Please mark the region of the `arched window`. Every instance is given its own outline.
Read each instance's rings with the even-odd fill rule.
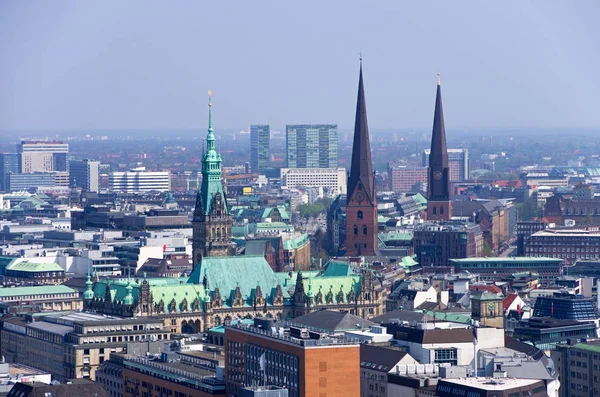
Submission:
[[[355,224],[353,230],[354,231],[354,235],[358,235],[358,228]]]
[[[365,224],[363,227],[363,235],[367,235],[367,228]]]
[[[217,227],[217,231],[216,229],[217,234],[217,238],[220,239],[221,237],[221,232],[220,228]]]
[[[443,215],[444,211],[444,207],[442,205],[440,208],[440,215]]]
[[[433,215],[436,215],[437,213],[437,208],[434,206],[432,210]]]
[[[211,239],[213,239],[214,241],[215,237],[215,229],[214,226],[211,230]]]
[[[222,232],[222,237],[225,238],[226,238],[226,228],[224,227],[223,226],[221,230],[222,230],[221,234]]]
[[[363,219],[363,213],[360,209],[357,214],[357,218],[359,219]]]

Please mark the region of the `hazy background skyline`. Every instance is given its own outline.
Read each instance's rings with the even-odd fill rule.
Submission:
[[[206,91],[213,89],[214,123],[217,128],[243,128],[256,123],[271,124],[276,130],[293,123],[337,123],[342,129],[354,126],[359,52],[363,52],[365,87],[370,128],[431,128],[437,72],[441,72],[446,124],[448,129],[497,127],[600,128],[600,53],[598,49],[600,4],[597,0],[484,2],[478,1],[447,2],[369,1],[242,2],[68,1],[4,1],[0,5],[0,130],[202,129],[206,126]]]

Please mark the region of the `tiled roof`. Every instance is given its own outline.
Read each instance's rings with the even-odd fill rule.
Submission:
[[[483,291],[493,293],[500,293],[503,291],[498,286],[494,285],[470,285],[469,288],[470,291]]]
[[[514,293],[509,295],[503,300],[503,309],[506,310],[508,309],[518,296],[518,294]]]

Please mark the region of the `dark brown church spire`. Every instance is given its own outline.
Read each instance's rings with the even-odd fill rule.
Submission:
[[[362,65],[362,58],[361,60],[356,113],[354,135],[350,177],[348,181],[348,201],[360,182],[364,188],[364,193],[369,201],[373,202],[375,195],[374,176],[372,164],[367,118],[366,105],[363,82]]]
[[[447,220],[451,217],[450,194],[450,186],[449,182],[450,176],[443,112],[441,92],[440,76],[438,72],[437,88],[431,144],[431,150],[429,158],[428,181],[428,219],[439,220]]]
[[[376,255],[377,245],[377,203],[368,129],[362,70],[362,57],[361,60],[354,136],[351,169],[347,187],[346,226],[346,256],[371,256]]]

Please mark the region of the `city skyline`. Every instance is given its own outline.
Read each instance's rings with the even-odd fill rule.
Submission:
[[[495,6],[476,3],[424,5],[385,2],[363,7],[354,2],[342,9],[335,4],[320,5],[318,14],[310,7],[294,8],[286,19],[282,5],[260,6],[237,5],[239,13],[226,13],[222,5],[187,3],[176,9],[149,3],[128,2],[116,8],[64,1],[48,6],[41,3],[34,7],[15,3],[0,6],[7,23],[0,24],[0,48],[10,61],[1,65],[0,83],[4,88],[0,100],[0,130],[58,129],[199,129],[206,124],[201,110],[207,88],[213,88],[219,103],[222,129],[262,122],[278,126],[300,121],[337,123],[342,130],[351,126],[353,73],[361,50],[364,56],[373,128],[425,128],[430,123],[432,102],[430,96],[436,73],[441,71],[448,100],[449,128],[488,127],[598,127],[600,120],[594,108],[599,99],[598,81],[592,77],[600,64],[600,57],[587,49],[592,48],[598,27],[593,22],[598,13],[594,2],[584,1],[572,5],[556,2]],[[297,29],[310,17],[319,29]],[[261,55],[268,62],[246,63],[241,60]],[[322,23],[340,16],[340,23]],[[301,60],[291,63],[282,61],[293,58]],[[257,23],[246,24],[248,17]],[[135,16],[136,24],[127,23]],[[463,26],[455,21],[465,19]]]

